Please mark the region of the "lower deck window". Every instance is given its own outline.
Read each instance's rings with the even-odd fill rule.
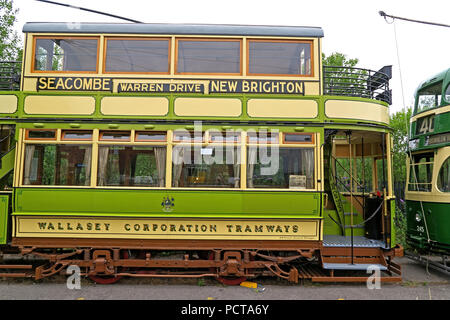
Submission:
[[[450,157],[448,157],[444,162],[440,168],[437,180],[437,188],[442,192],[450,192]]]
[[[79,186],[90,185],[91,165],[91,161],[92,151],[91,146],[85,145],[33,144],[27,144],[25,150],[25,163],[23,185],[56,185]]]
[[[248,148],[247,171],[247,188],[278,188],[301,189],[314,189],[314,148],[293,148],[263,147],[251,146]]]
[[[142,146],[121,146],[113,145],[103,146],[99,146],[98,163],[98,186],[140,186],[161,187],[165,186],[166,149],[166,147]]]
[[[240,148],[232,146],[225,147],[221,146],[210,147],[192,146],[183,146],[179,145],[174,147],[173,152],[173,187],[195,187],[228,188],[240,188]]]
[[[431,184],[433,170],[434,154],[428,154],[424,154],[414,155],[412,159],[410,172],[409,177],[408,191],[422,191],[429,192],[431,191],[432,183]]]

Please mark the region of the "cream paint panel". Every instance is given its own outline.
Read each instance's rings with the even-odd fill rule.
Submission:
[[[419,114],[415,116],[410,119],[410,123],[414,122],[415,121],[419,118],[420,118],[433,114],[439,114],[447,112],[450,112],[450,106],[446,106],[440,108],[427,111]]]
[[[0,113],[13,113],[17,111],[17,104],[18,100],[16,96],[14,95],[0,95]]]
[[[37,78],[24,78],[23,85],[23,91],[36,91],[37,85]]]
[[[95,98],[86,96],[28,96],[25,98],[24,111],[28,114],[60,114],[89,115],[94,113],[95,109]]]
[[[389,115],[388,108],[382,105],[374,103],[358,101],[340,100],[327,100],[325,104],[325,115],[330,118],[355,119],[359,119],[363,120],[381,122],[389,125]]]
[[[167,114],[169,110],[169,102],[167,98],[161,97],[104,97],[101,101],[101,113],[105,115],[125,115],[148,116],[163,116]]]
[[[316,101],[312,100],[290,99],[250,99],[247,104],[247,112],[249,116],[254,117],[288,118],[315,118],[318,114],[318,106]]]
[[[174,103],[174,111],[177,116],[202,116],[237,117],[241,115],[242,111],[242,103],[240,99],[232,98],[177,98]]]

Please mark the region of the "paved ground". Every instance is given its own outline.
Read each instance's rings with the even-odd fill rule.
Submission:
[[[289,284],[285,282],[272,279],[257,279],[256,282],[265,289],[259,290],[238,286],[225,286],[212,279],[186,279],[124,279],[113,285],[97,285],[86,279],[82,279],[80,289],[68,289],[66,282],[67,278],[60,276],[39,281],[12,279],[0,280],[0,300],[112,300],[221,300],[234,300],[238,301],[247,300],[367,300],[450,300],[450,277],[431,269],[427,272],[426,267],[405,257],[395,260],[402,265],[403,282],[396,284],[382,283],[380,289],[368,289],[366,284],[322,284],[312,283],[307,281],[301,284]]]

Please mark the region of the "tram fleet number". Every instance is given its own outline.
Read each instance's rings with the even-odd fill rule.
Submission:
[[[189,304],[181,308],[181,315],[192,316],[190,315],[206,316],[212,318],[214,314],[237,315],[267,315],[269,307],[269,305],[265,305],[237,304],[225,304],[224,307],[210,306],[198,306]]]

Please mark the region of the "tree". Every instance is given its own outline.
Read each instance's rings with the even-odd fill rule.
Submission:
[[[327,56],[322,52],[322,59],[324,67],[324,86],[326,94],[364,96],[371,97],[371,93],[367,86],[368,84],[368,74],[366,70],[360,69],[355,67],[358,63],[360,59],[354,58],[349,59],[344,53],[334,52],[331,55]]]
[[[323,65],[328,66],[336,66],[349,67],[353,67],[357,65],[359,61],[360,60],[356,58],[352,59],[348,59],[346,55],[338,52],[333,52],[331,55],[327,56],[323,53],[322,54],[323,61]]]
[[[408,129],[412,112],[412,108],[408,107],[406,111],[402,110],[395,113],[390,116],[390,127],[393,129],[392,136],[394,142],[393,149],[393,171],[394,181],[401,182],[405,182],[406,178],[406,158],[408,150]]]
[[[17,17],[18,9],[14,8],[13,0],[0,0],[0,61],[20,61],[22,56],[21,41],[19,36],[14,29],[14,23],[17,22]]]

